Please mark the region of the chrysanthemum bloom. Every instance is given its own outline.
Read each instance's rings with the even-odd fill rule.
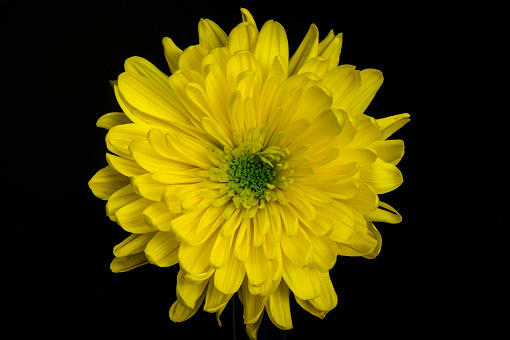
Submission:
[[[289,296],[291,290],[299,305],[321,319],[338,303],[329,274],[339,255],[373,258],[380,252],[381,236],[372,222],[399,223],[402,217],[390,206],[380,201],[378,195],[394,190],[402,183],[402,176],[396,165],[405,153],[403,141],[386,139],[409,120],[408,113],[376,120],[363,113],[384,81],[381,72],[375,69],[357,70],[351,65],[338,65],[343,36],[331,32],[319,43],[317,26],[312,25],[294,55],[290,59],[285,29],[275,21],[267,21],[259,32],[251,14],[242,8],[243,21],[228,35],[211,20],[201,20],[198,26],[199,44],[180,50],[169,37],[163,39],[164,52],[172,75],[167,76],[144,58],[129,57],[114,89],[123,112],[106,113],[96,124],[109,130],[106,137],[108,166],[100,170],[89,183],[94,195],[107,201],[106,214],[132,235],[115,247],[111,271],[122,272],[150,263],[163,267],[179,265],[177,280],[177,299],[170,308],[170,319],[177,322],[190,318],[200,307],[219,316],[233,294],[237,292],[244,306],[244,320],[250,337],[255,338],[265,310],[276,327],[292,329]]]

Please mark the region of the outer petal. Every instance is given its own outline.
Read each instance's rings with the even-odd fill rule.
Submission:
[[[179,67],[179,59],[183,52],[180,48],[177,47],[173,41],[173,40],[168,37],[164,37],[162,42],[163,44],[165,57],[169,66],[171,72],[174,73]]]
[[[152,263],[157,265],[161,267],[168,267],[174,265],[178,263],[178,254],[180,242],[177,240],[168,232],[159,231],[151,240],[147,245],[145,252],[147,259]]]
[[[383,222],[392,224],[396,224],[402,222],[402,216],[392,207],[388,204],[380,202],[379,208],[372,212],[364,216],[367,221],[379,222]]]
[[[379,158],[385,162],[390,164],[397,165],[400,161],[404,154],[404,142],[401,140],[383,140],[381,141],[376,141],[370,145],[370,149],[374,150]]]
[[[89,187],[94,195],[99,198],[105,200],[109,199],[115,192],[129,184],[129,178],[123,175],[117,171],[109,165],[104,168],[100,170],[92,177],[88,183]]]
[[[380,159],[378,159],[374,164],[363,167],[360,170],[360,179],[372,187],[377,194],[381,194],[389,192],[395,189],[400,186],[403,182],[402,174],[398,168],[394,165],[385,162]]]
[[[121,112],[112,112],[106,114],[102,116],[97,120],[96,125],[98,127],[103,128],[108,130],[115,126],[125,124],[131,123],[131,120],[127,117],[125,113]]]
[[[203,293],[198,299],[195,304],[194,308],[187,307],[179,302],[178,300],[174,302],[169,311],[169,316],[172,321],[177,322],[181,322],[185,321],[194,315],[200,307],[204,299],[207,290],[204,289]]]
[[[124,66],[126,72],[136,73],[142,76],[151,80],[155,83],[162,89],[168,93],[173,94],[168,82],[169,77],[161,71],[155,66],[147,60],[141,57],[135,56],[128,58],[125,62]]]
[[[316,269],[310,267],[300,268],[296,267],[287,257],[284,253],[282,256],[283,278],[295,295],[300,298],[306,300],[312,299],[320,296],[320,284],[318,274]]]
[[[281,282],[278,288],[274,293],[270,295],[266,305],[266,310],[270,319],[274,325],[283,330],[293,329],[290,306],[289,301],[289,295],[290,291],[285,281],[281,281]]]
[[[246,50],[252,52],[254,52],[259,33],[255,24],[245,21],[236,26],[232,31],[229,36],[228,41],[228,48],[231,54],[233,54],[237,51],[242,50]]]
[[[363,113],[369,105],[378,90],[383,82],[383,77],[382,73],[378,70],[374,69],[366,69],[361,71],[361,85],[358,92],[350,106],[348,110],[350,114],[356,116]]]
[[[190,283],[185,280],[183,271],[180,270],[177,277],[176,294],[179,302],[186,307],[190,308],[194,308],[198,299],[200,298],[204,291],[209,281],[207,280],[197,284]]]
[[[289,62],[289,76],[298,73],[301,68],[309,59],[317,56],[318,48],[318,38],[319,34],[317,26],[314,24],[312,24],[309,29],[305,37],[292,57]]]
[[[263,25],[258,38],[254,53],[258,61],[259,61],[262,73],[262,78],[264,82],[276,56],[282,56],[282,57],[286,64],[284,65],[285,73],[288,74],[288,63],[289,55],[287,35],[282,25],[272,20],[269,20]]]
[[[228,39],[227,35],[216,23],[209,19],[201,19],[198,25],[199,41],[200,44],[210,51],[216,48],[223,47],[227,45]]]
[[[410,121],[410,115],[407,113],[397,115],[383,118],[376,120],[381,129],[381,140],[384,140],[391,136],[391,135]]]
[[[151,233],[141,234],[132,234],[123,241],[114,247],[113,252],[115,256],[120,257],[126,256],[139,253],[144,251],[146,247],[148,242],[153,238],[156,232]]]
[[[134,254],[122,257],[115,257],[111,263],[110,266],[111,271],[115,273],[125,272],[133,269],[148,263],[144,253],[143,252]]]
[[[148,225],[146,223],[143,215],[143,211],[154,202],[145,198],[141,198],[117,210],[115,214],[117,219],[118,224],[125,230],[129,232],[136,233],[143,233],[154,232],[155,230]]]
[[[245,274],[245,268],[243,263],[236,259],[234,255],[234,249],[232,246],[230,255],[228,261],[226,265],[216,271],[214,278],[214,284],[217,289],[225,295],[232,294],[239,290],[244,278]]]

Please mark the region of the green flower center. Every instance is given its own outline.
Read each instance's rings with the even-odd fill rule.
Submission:
[[[231,161],[227,163],[230,167],[227,172],[229,181],[228,184],[230,188],[234,190],[236,194],[240,195],[247,194],[256,198],[264,198],[266,194],[266,189],[271,182],[275,179],[276,172],[271,164],[265,163],[259,153],[251,154],[246,151],[241,156],[235,158]]]

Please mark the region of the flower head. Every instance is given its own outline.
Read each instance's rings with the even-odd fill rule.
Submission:
[[[402,217],[390,206],[379,201],[379,195],[396,189],[402,182],[402,175],[396,166],[404,154],[403,141],[386,139],[410,119],[407,113],[377,120],[363,113],[384,81],[381,72],[374,69],[358,70],[352,65],[338,65],[343,35],[331,32],[319,43],[317,27],[313,24],[290,61],[286,32],[280,24],[272,20],[265,23],[259,31],[251,14],[242,8],[242,22],[228,35],[210,19],[201,20],[198,26],[199,44],[180,50],[169,37],[163,39],[164,52],[172,75],[168,76],[140,56],[129,58],[113,89],[123,112],[108,113],[99,119],[97,125],[109,130],[106,137],[108,166],[100,170],[88,183],[95,196],[107,201],[106,214],[131,235],[114,248],[113,272],[122,272],[150,263],[163,267],[179,265],[177,280],[177,299],[169,311],[172,321],[185,321],[200,308],[219,315],[236,291],[244,305],[244,318],[249,336],[254,339],[264,311],[278,328],[292,329],[289,300],[291,290],[300,306],[322,319],[338,302],[329,274],[338,255],[374,258],[380,252],[381,236],[372,222],[399,223]]]

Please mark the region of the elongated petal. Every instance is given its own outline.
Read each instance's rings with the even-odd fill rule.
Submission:
[[[149,130],[156,127],[156,126],[144,124],[127,124],[123,125],[119,125],[111,128],[106,136],[106,141],[108,149],[112,152],[124,158],[129,159],[133,159],[129,150],[129,144],[133,141],[146,141]]]
[[[179,59],[183,52],[180,48],[177,47],[173,41],[173,40],[168,37],[164,37],[166,38],[163,38],[162,42],[164,49],[164,54],[169,67],[171,72],[174,73],[179,67]]]
[[[259,286],[263,284],[266,280],[268,276],[269,271],[269,267],[268,262],[265,256],[261,245],[257,247],[253,247],[251,248],[247,259],[245,263],[245,267],[248,281],[253,286]]]
[[[374,150],[379,158],[385,162],[393,165],[397,165],[403,157],[404,153],[404,142],[401,140],[383,140],[381,141],[376,141],[370,145],[370,149]]]
[[[289,75],[297,74],[302,66],[306,63],[309,59],[317,56],[318,48],[318,38],[319,34],[317,26],[314,24],[312,24],[303,40],[289,62]]]
[[[402,216],[392,207],[390,205],[380,201],[379,208],[372,212],[364,216],[367,221],[379,222],[383,222],[392,224],[396,224],[402,222]]]
[[[168,267],[174,265],[178,263],[178,253],[180,242],[173,237],[170,232],[159,231],[151,240],[147,245],[145,252],[147,259],[152,263],[157,265],[161,267]]]
[[[402,173],[400,171],[395,165],[384,162],[379,158],[374,164],[364,167],[360,169],[360,178],[366,183],[372,187],[377,194],[381,194],[389,192],[395,189],[401,185],[403,181]]]
[[[228,37],[227,35],[216,23],[209,19],[201,19],[198,25],[199,43],[207,49],[212,50],[216,48],[222,47],[227,45]]]
[[[243,50],[254,52],[259,33],[255,24],[247,21],[241,23],[234,28],[229,35],[228,40],[228,48],[231,54],[234,54],[236,51]]]
[[[90,189],[95,196],[101,199],[106,200],[108,199],[117,191],[129,184],[129,178],[123,175],[117,171],[109,165],[104,168],[100,170],[92,177],[88,183]]]
[[[338,302],[338,298],[329,275],[329,272],[322,272],[324,273],[319,272],[318,275],[320,280],[321,290],[321,295],[314,299],[310,300],[313,306],[322,311],[328,312],[334,308],[335,308]]]
[[[378,90],[383,82],[383,77],[382,73],[378,70],[372,69],[366,69],[361,71],[361,84],[357,94],[348,109],[349,113],[355,116],[363,113],[369,105]]]
[[[362,81],[360,72],[350,65],[341,65],[326,73],[323,77],[324,81],[324,85],[328,87],[332,91],[333,97],[333,102],[332,107],[337,109],[348,110],[360,87]]]
[[[127,117],[125,113],[121,112],[112,112],[106,114],[102,116],[97,120],[96,125],[98,127],[103,128],[108,130],[115,126],[125,124],[132,123],[130,119]]]
[[[154,232],[155,230],[146,223],[143,215],[143,211],[154,202],[145,198],[141,198],[123,207],[116,211],[115,215],[118,223],[123,229],[129,232],[136,233],[143,233]]]
[[[397,115],[383,118],[376,120],[381,129],[381,140],[385,140],[402,127],[410,121],[410,115],[407,113]]]
[[[195,314],[200,307],[205,297],[206,291],[204,288],[203,294],[198,298],[195,304],[194,308],[187,307],[179,302],[178,300],[173,303],[169,311],[169,316],[172,321],[177,322],[182,322],[187,320]]]
[[[267,297],[260,296],[256,296],[250,293],[248,287],[248,282],[249,281],[245,280],[242,285],[238,293],[240,300],[243,304],[244,308],[243,318],[245,324],[251,324],[256,322],[262,313],[264,309],[265,304],[267,300]]]
[[[146,223],[153,228],[162,231],[169,231],[170,229],[171,221],[176,218],[182,215],[179,213],[174,213],[168,210],[166,206],[160,202],[155,202],[144,210],[143,213]]]
[[[107,154],[106,157],[107,161],[114,169],[122,174],[127,177],[138,176],[147,173],[147,171],[141,167],[138,163],[132,160],[116,156],[111,154]]]
[[[338,66],[343,42],[343,32],[330,39],[325,39],[321,44],[319,51],[323,49],[322,53],[319,52],[321,56],[329,61],[328,68],[330,70]],[[323,42],[328,41],[325,43]]]
[[[281,281],[281,282],[278,288],[274,293],[269,296],[268,302],[266,305],[266,310],[270,319],[274,325],[283,330],[293,329],[289,299],[290,291],[285,281]]]
[[[121,257],[139,253],[144,251],[148,242],[152,239],[157,232],[141,234],[132,234],[123,241],[115,246],[113,250],[114,256]]]
[[[258,61],[259,61],[262,73],[262,80],[266,79],[273,61],[276,56],[282,56],[286,62],[284,66],[286,75],[288,72],[288,63],[289,55],[287,35],[282,25],[272,20],[268,20],[262,27],[258,38],[254,53]]]
[[[147,264],[148,262],[143,252],[139,253],[121,257],[115,257],[111,263],[110,266],[111,271],[115,273],[125,272],[136,268],[143,265]]]
[[[285,281],[294,294],[296,296],[304,300],[312,299],[320,296],[320,283],[317,271],[316,269],[310,267],[300,268],[296,266],[289,260],[285,254],[282,254],[282,273]]]
[[[131,57],[126,60],[124,66],[126,72],[136,73],[142,76],[151,80],[155,83],[162,89],[167,92],[171,94],[173,93],[168,83],[168,76],[161,71],[155,66],[147,60],[143,58],[135,56],[136,57]]]
[[[244,278],[245,274],[245,268],[243,263],[236,259],[234,255],[234,250],[232,246],[229,259],[226,265],[219,269],[215,273],[214,280],[214,284],[217,289],[225,295],[232,294],[239,290]]]
[[[208,285],[206,299],[205,297],[204,311],[211,313],[218,312],[220,309],[224,308],[232,296],[232,294],[225,295],[216,289],[215,285],[211,283]]]
[[[121,208],[140,199],[141,197],[133,191],[132,186],[129,184],[114,193],[110,196],[106,205],[106,212],[109,218],[114,221],[117,221],[117,219],[114,214]]]
[[[190,308],[194,308],[197,301],[202,295],[209,281],[206,280],[198,284],[194,284],[190,283],[185,280],[183,271],[180,270],[177,277],[176,294],[179,302],[186,307]]]
[[[214,243],[210,239],[209,241],[197,246],[190,246],[185,242],[181,242],[179,249],[178,255],[180,267],[187,273],[193,275],[199,275],[204,273],[209,270],[211,250]]]

